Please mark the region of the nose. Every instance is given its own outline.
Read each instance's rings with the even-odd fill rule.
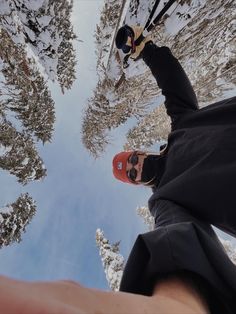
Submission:
[[[133,168],[135,168],[138,172],[140,169],[140,163],[138,162],[134,167],[132,164],[128,163],[127,164],[126,170],[128,171],[132,169]]]

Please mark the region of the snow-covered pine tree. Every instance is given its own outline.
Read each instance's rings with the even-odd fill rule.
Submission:
[[[71,42],[64,42],[63,40],[58,49],[59,59],[58,58],[57,73],[57,79],[60,85],[62,93],[64,94],[65,93],[65,89],[71,89],[72,85],[76,78],[76,66],[77,62],[76,59],[75,50]]]
[[[113,92],[114,87],[111,79],[107,77],[99,81],[95,90],[92,98],[88,100],[88,105],[84,113],[82,128],[82,141],[86,148],[96,157],[105,151],[106,145],[110,142],[108,132],[113,129],[126,122],[131,117],[139,118],[144,116],[147,112],[148,107],[153,98],[155,91],[150,89],[148,83],[144,88],[140,82],[147,82],[146,74],[142,74],[126,81],[126,85],[122,85]],[[147,100],[147,104],[144,104],[141,100],[145,96]]]
[[[154,144],[160,142],[167,141],[168,135],[170,131],[170,118],[166,115],[166,110],[163,104],[156,108],[150,113],[146,115],[143,119],[138,122],[138,124],[128,131],[126,137],[128,142],[124,146],[124,150],[138,149],[136,150],[146,149],[150,147]]]
[[[0,168],[9,172],[17,177],[19,183],[25,184],[33,180],[40,180],[46,176],[46,170],[43,163],[42,159],[38,155],[37,151],[32,140],[29,135],[23,132],[23,133],[18,132],[9,121],[5,121],[1,118],[0,125],[0,147],[1,151],[0,160]]]
[[[119,253],[119,242],[118,242],[114,244],[110,244],[108,239],[105,238],[104,233],[101,229],[97,229],[96,232],[96,243],[99,249],[99,252],[106,276],[109,286],[113,291],[118,291],[119,289],[121,278],[123,273],[124,265],[124,260],[123,256]]]
[[[151,214],[147,206],[138,206],[136,210],[137,214],[142,218],[144,223],[147,227],[149,231],[154,230],[155,221],[153,216]]]
[[[20,242],[22,238],[22,234],[25,230],[26,227],[30,222],[36,211],[36,207],[32,198],[27,193],[21,195],[15,202],[0,209],[0,248],[7,246],[15,242]]]
[[[220,240],[225,250],[233,263],[236,265],[236,248],[233,244],[232,241],[222,239],[221,237]]]
[[[42,160],[38,155],[34,142],[36,140],[40,140],[44,143],[51,140],[53,125],[55,120],[54,103],[47,85],[47,77],[53,81],[58,80],[63,94],[65,89],[70,89],[75,79],[75,51],[72,44],[76,37],[70,21],[73,4],[72,0],[60,0],[56,1],[50,0],[3,0],[0,5],[0,42],[1,46],[0,57],[0,69],[1,73],[0,90],[0,167],[4,170],[8,170],[11,174],[15,175],[20,183],[25,184],[32,180],[42,179],[47,173]],[[28,208],[31,200],[28,196],[29,202],[19,201],[14,202],[20,205],[30,215]]]
[[[54,120],[55,122],[54,102],[45,80],[40,73],[34,60],[27,57],[24,49],[14,43],[6,31],[2,30],[0,34],[1,49],[0,54],[1,69],[4,78],[0,84],[0,97],[2,108],[5,112],[5,114],[10,111],[15,113],[15,117],[20,120],[25,131],[44,143],[50,140],[52,135]]]
[[[0,8],[0,24],[1,28],[5,29],[16,44],[28,45],[45,70],[49,78],[53,81],[57,80],[63,90],[70,88],[75,78],[75,52],[72,45],[72,41],[76,38],[70,20],[73,4],[73,0],[56,0],[41,0],[37,1],[31,0],[16,0],[14,1],[6,0]],[[68,68],[62,68],[66,61],[68,62]]]
[[[60,33],[61,41],[57,51],[58,56],[57,73],[57,79],[60,85],[63,95],[66,89],[71,89],[72,85],[76,78],[76,65],[77,63],[76,58],[76,54],[75,50],[73,46],[73,42],[77,37],[74,32],[71,22],[71,15],[73,7],[73,0],[69,0],[65,1],[61,0],[57,1],[57,5],[55,7],[55,14],[57,23],[57,27]]]
[[[103,68],[107,62],[108,54],[110,54],[111,47],[111,43],[113,39],[114,33],[115,28],[119,20],[120,13],[121,7],[122,9],[123,0],[105,0],[103,8],[101,12],[99,25],[97,25],[96,30],[94,35],[95,39],[97,60],[97,69],[100,76],[104,74],[103,72]],[[101,69],[101,74],[100,72]]]

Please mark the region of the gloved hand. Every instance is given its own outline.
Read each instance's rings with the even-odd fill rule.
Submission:
[[[116,36],[115,40],[116,46],[118,49],[122,49],[123,53],[128,54],[130,58],[134,59],[135,61],[139,59],[144,48],[146,43],[152,41],[150,36],[146,36],[146,38],[143,34],[143,28],[139,26],[131,26],[125,25],[119,29]]]

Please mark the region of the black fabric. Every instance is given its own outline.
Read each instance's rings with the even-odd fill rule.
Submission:
[[[154,231],[138,236],[126,266],[121,284],[121,291],[151,295],[153,286],[163,274],[168,274],[183,271],[191,272],[200,278],[209,293],[207,299],[212,313],[236,313],[236,268],[225,253],[223,248],[210,225],[212,224],[235,236],[236,232],[236,200],[234,191],[236,184],[236,97],[219,102],[199,110],[195,93],[185,73],[180,64],[167,47],[158,47],[151,43],[146,45],[143,51],[143,59],[150,68],[165,98],[165,105],[172,122],[172,130],[168,139],[168,145],[163,157],[163,167],[152,196],[149,201],[149,208],[156,221],[156,226]]]
[[[234,190],[236,182],[236,96],[201,109],[197,108],[196,96],[187,77],[177,59],[173,57],[169,49],[165,47],[159,49],[154,45],[149,45],[144,58],[149,65],[166,99],[167,112],[172,120],[172,130],[168,139],[168,147],[165,154],[165,168],[159,184],[150,201],[150,207],[155,206],[155,201],[161,199],[171,200],[189,210],[194,215],[232,235],[236,235],[236,200]]]
[[[135,42],[135,46],[137,46],[141,44],[141,43],[145,38],[142,33],[135,41],[134,44]]]
[[[161,156],[157,155],[148,155],[144,160],[141,177],[141,181],[144,182],[148,182],[152,180],[153,183],[157,177],[161,176],[160,170],[161,172],[162,168],[163,170],[162,163],[160,163]]]
[[[211,308],[211,312],[215,314],[222,313],[222,307],[225,313],[235,313],[236,307],[235,297],[236,287],[236,276],[235,267],[226,254],[222,246],[210,225],[199,220],[192,216],[180,206],[169,201],[162,201],[158,203],[158,210],[154,213],[156,220],[156,229],[143,235],[139,235],[132,250],[125,269],[121,283],[120,290],[128,292],[146,295],[152,295],[154,285],[166,274],[175,274],[181,271],[187,271],[195,274],[201,283],[202,288],[209,292],[205,296],[208,303]]]
[[[187,76],[183,69],[176,58],[172,54],[168,47],[158,47],[152,43],[147,43],[144,48],[142,56],[144,61],[149,67],[156,80],[158,85],[162,91],[162,94],[166,97],[165,101],[165,105],[167,110],[167,114],[171,117],[172,123],[184,114],[194,111],[198,110],[198,104],[196,96]]]
[[[116,35],[115,41],[117,49],[122,49],[122,48],[126,43],[128,39],[128,36],[134,36],[134,32],[132,28],[127,25],[123,25],[118,31]]]

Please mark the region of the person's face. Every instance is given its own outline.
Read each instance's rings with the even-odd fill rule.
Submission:
[[[144,160],[146,157],[145,153],[138,152],[134,152],[128,159],[126,168],[127,174],[131,181],[138,183],[140,180],[141,182],[141,177],[143,166]]]

